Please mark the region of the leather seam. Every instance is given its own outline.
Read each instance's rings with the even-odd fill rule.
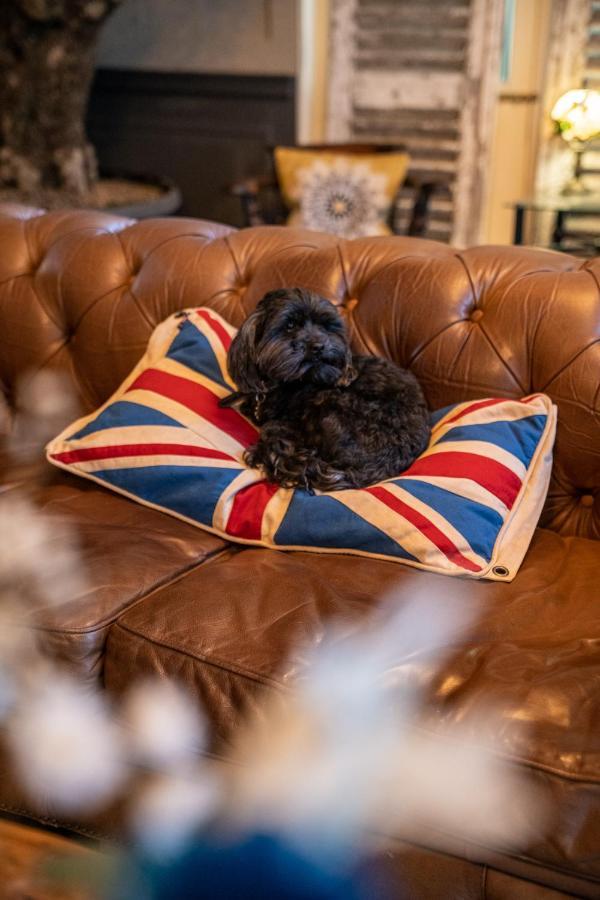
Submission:
[[[73,331],[77,331],[88,314],[99,302],[107,297],[112,293],[127,287],[129,280],[111,288],[92,300],[89,305],[81,314],[72,326]]]
[[[44,251],[44,256],[47,256],[51,251],[61,240],[74,234],[80,234],[86,231],[91,231],[95,232],[95,237],[99,234],[106,233],[104,229],[98,226],[89,225],[76,228],[58,235],[55,239],[50,242]]]
[[[26,272],[22,272],[8,277],[0,281],[0,288],[7,284],[20,278],[31,276],[31,272],[27,271]]]
[[[520,390],[526,395],[527,392],[526,388],[521,384],[520,380],[503,358],[496,347],[492,339],[482,325],[479,325],[480,332],[482,333],[494,354],[504,367]]]
[[[476,847],[484,852],[501,853],[508,860],[514,860],[543,871],[546,870],[588,885],[600,883],[600,877],[595,875],[583,874],[574,871],[544,860],[537,860],[529,855],[504,852],[473,841],[467,841],[463,846],[463,851],[469,852],[469,847]],[[533,883],[560,892],[562,888],[551,886],[542,881],[534,881],[506,868],[501,869],[496,865],[491,865],[479,861],[469,856],[461,856],[449,849],[445,850],[425,844],[423,840],[413,839],[404,839],[387,835],[388,839],[392,841],[404,840],[403,842],[427,851],[447,856],[477,865],[484,865],[488,868],[524,882]],[[449,835],[450,833],[437,829],[433,829],[439,834]]]
[[[224,243],[227,248],[231,258],[236,274],[238,281],[241,282],[243,281],[242,274],[240,269],[235,255],[233,249],[229,240],[229,235],[225,235],[223,238]]]
[[[600,786],[600,776],[579,775],[562,770],[545,763],[527,758],[516,753],[499,752],[493,755],[512,764],[518,764],[534,771],[541,771],[566,781],[594,787]],[[449,740],[448,736],[434,731],[424,725],[419,725],[418,729],[431,737],[438,738],[445,742]]]
[[[460,253],[455,253],[454,257],[458,260],[464,271],[468,281],[471,289],[472,299],[473,305],[477,306],[479,304],[480,298],[476,291],[474,282],[468,266],[466,262]]]
[[[486,900],[487,894],[487,881],[488,867],[485,863],[482,866],[482,874],[480,886],[480,894],[481,900]]]
[[[430,261],[428,257],[419,254],[407,252],[401,256],[394,257],[393,259],[389,260],[379,267],[374,269],[368,283],[370,283],[391,267],[397,264],[400,264],[407,260],[420,260],[426,263]],[[449,247],[445,247],[447,254],[440,254],[439,256],[431,257],[431,261],[443,260],[446,261],[456,255]],[[431,243],[427,239],[422,239]]]
[[[184,577],[210,563],[233,548],[227,545],[207,555],[200,562],[196,561],[174,575],[170,574],[165,580],[156,582],[146,593],[132,600],[130,604],[126,605],[116,613],[101,620],[93,626],[79,629],[73,628],[69,629],[44,627],[34,627],[34,630],[47,634],[78,635],[93,634],[117,622],[119,617],[129,612],[138,604],[146,600],[158,591],[171,586]]]
[[[203,655],[195,655],[187,651],[174,647],[167,643],[145,635],[118,620],[114,627],[128,633],[139,640],[162,648],[196,662],[228,673],[237,675],[260,684],[285,691],[285,686],[280,682],[263,675],[216,658],[209,659]]]
[[[436,385],[445,385],[462,389],[474,389],[486,392],[484,396],[493,396],[499,398],[513,399],[518,396],[517,392],[510,393],[506,389],[498,390],[487,385],[483,385],[472,381],[468,382],[457,381],[450,378],[444,377],[443,380],[423,373],[418,375],[421,381],[427,383],[432,382]],[[591,412],[596,411],[583,405],[581,407]],[[566,402],[573,402],[570,397]],[[489,393],[492,390],[493,394]]]
[[[522,392],[526,393],[525,388],[521,385],[520,381],[507,363],[503,358],[496,348],[493,342],[483,327],[479,326],[481,331],[492,351]],[[475,290],[475,285],[468,267],[464,259],[459,253],[455,255],[463,267],[471,287],[473,301],[475,306],[479,306],[481,298],[481,294],[477,294]]]
[[[412,357],[409,358],[409,365],[414,365],[422,355],[440,335],[444,334],[445,332],[459,324],[468,322],[468,318],[461,318],[442,326],[439,331],[429,337],[420,347],[416,349]]]
[[[342,254],[341,250],[341,246],[338,241],[335,246],[336,246],[336,253],[338,261],[340,268],[341,274],[345,289],[345,292],[348,297],[350,297],[350,291],[348,278],[347,274],[346,267]]]
[[[547,388],[562,374],[585,353],[590,349],[600,343],[600,338],[596,338],[577,352],[562,366],[558,369],[540,389],[542,391],[546,392]]]
[[[600,281],[595,273],[589,266],[592,260],[586,262],[577,270],[581,272],[586,272],[589,274],[593,281],[597,290],[600,292]]]

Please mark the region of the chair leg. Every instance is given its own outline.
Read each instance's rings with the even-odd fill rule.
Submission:
[[[251,227],[265,224],[259,199],[256,193],[250,192],[244,192],[239,194],[239,198],[241,203],[244,220],[245,227]]]
[[[428,222],[429,212],[429,204],[430,198],[435,189],[436,185],[430,182],[427,182],[420,185],[418,189],[407,233],[410,236],[422,237],[425,234]]]

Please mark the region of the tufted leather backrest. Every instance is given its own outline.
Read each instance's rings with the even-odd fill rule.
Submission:
[[[368,238],[352,241],[298,229],[263,227],[239,231],[207,221],[177,218],[136,221],[91,211],[65,211],[49,213],[12,205],[0,206],[0,379],[8,411],[19,375],[48,366],[67,372],[86,412],[106,400],[138,360],[155,325],[183,306],[208,305],[238,326],[267,290],[296,284],[316,290],[343,308],[357,351],[384,355],[413,370],[421,381],[431,407],[489,395],[516,397],[539,391],[549,393],[559,410],[553,479],[543,518],[544,525],[564,534],[600,539],[600,259],[584,261],[563,254],[518,247],[482,247],[459,251],[448,246],[414,238]]]

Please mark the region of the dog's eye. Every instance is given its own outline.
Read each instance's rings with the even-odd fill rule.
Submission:
[[[288,321],[285,327],[285,331],[289,333],[290,332],[294,331],[296,327],[296,323],[293,321]]]

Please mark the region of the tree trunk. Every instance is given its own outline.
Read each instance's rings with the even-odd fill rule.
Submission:
[[[0,0],[0,188],[14,188],[27,199],[43,198],[46,192],[60,192],[75,199],[83,198],[98,177],[95,153],[85,134],[84,120],[94,68],[94,51],[100,29],[104,21],[121,0]]]

